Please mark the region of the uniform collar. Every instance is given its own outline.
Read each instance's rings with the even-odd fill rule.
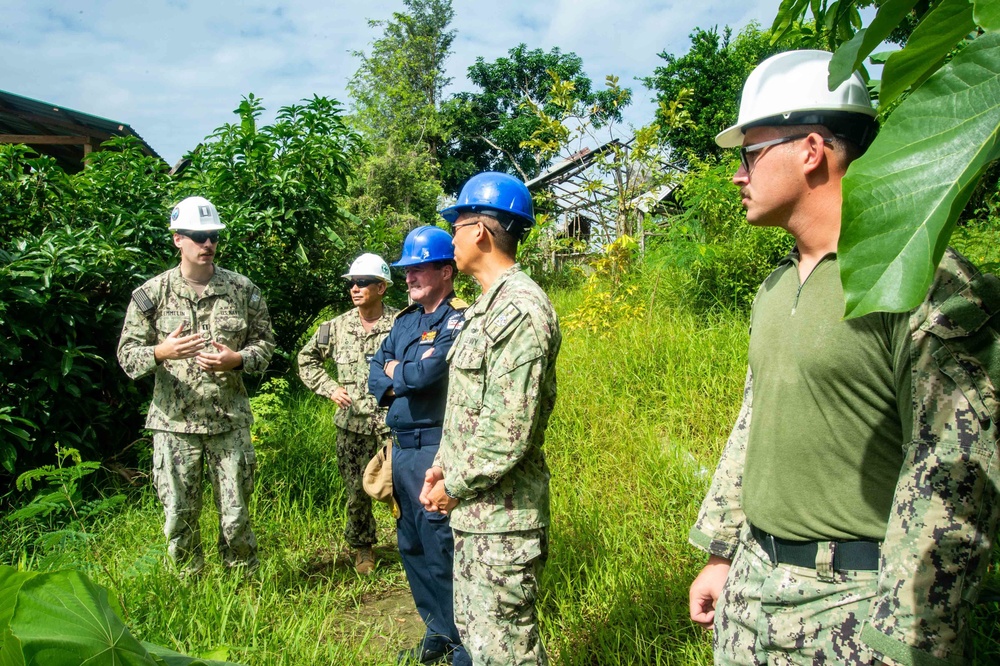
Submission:
[[[488,291],[478,297],[468,309],[466,313],[467,320],[488,310],[493,301],[506,282],[522,270],[519,264],[515,263],[498,276]]]
[[[350,327],[356,329],[363,335],[369,335],[383,333],[388,333],[392,327],[394,320],[394,316],[389,313],[389,309],[383,303],[383,314],[373,323],[371,331],[365,331],[358,308],[356,307],[352,310],[351,315],[348,319]]]
[[[782,258],[778,263],[778,267],[789,265],[798,266],[800,259],[800,254],[797,247],[793,247],[791,251]],[[837,260],[837,252],[829,252],[821,258],[819,263],[823,263],[829,260]]]
[[[180,264],[170,271],[168,278],[171,291],[181,297],[196,302],[201,299],[222,294],[228,294],[230,282],[223,277],[224,270],[216,264],[213,275],[200,297],[182,276]]]

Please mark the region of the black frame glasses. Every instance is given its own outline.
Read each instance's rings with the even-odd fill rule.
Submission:
[[[799,140],[807,137],[812,133],[805,133],[788,136],[740,147],[739,150],[740,163],[745,172],[749,175],[754,167],[757,159],[756,157],[751,163],[750,155],[761,151],[766,148]],[[832,144],[832,139],[824,137],[823,140],[828,145]]]
[[[204,244],[206,241],[210,241],[214,244],[218,243],[220,238],[220,234],[218,230],[208,231],[199,231],[177,230],[174,232],[188,238],[198,245]]]
[[[454,235],[457,230],[464,227],[482,224],[481,222],[478,221],[466,222],[458,224],[452,223],[452,234]],[[494,235],[494,231],[484,224],[483,226],[490,235]],[[478,211],[481,213],[484,211]]]
[[[348,288],[350,289],[357,285],[360,288],[365,288],[377,284],[382,281],[375,278],[361,278],[359,279],[350,279],[348,282]]]

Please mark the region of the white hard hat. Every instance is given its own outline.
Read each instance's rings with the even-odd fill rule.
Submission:
[[[391,286],[392,282],[388,264],[378,255],[371,253],[365,253],[356,258],[351,265],[349,271],[341,277],[347,278],[370,277],[378,278]]]
[[[716,135],[716,143],[723,148],[737,147],[742,144],[745,129],[752,125],[818,124],[828,125],[835,120],[839,125],[850,121],[852,117],[863,126],[872,126],[877,111],[872,107],[866,84],[857,71],[833,91],[828,88],[829,67],[832,57],[832,53],[816,50],[797,50],[777,54],[765,60],[752,71],[744,85],[737,123]],[[863,133],[863,137],[872,138]]]
[[[199,196],[193,196],[184,199],[173,208],[170,218],[169,230],[202,231],[210,231],[224,229],[225,225],[221,222],[216,207],[208,200]]]

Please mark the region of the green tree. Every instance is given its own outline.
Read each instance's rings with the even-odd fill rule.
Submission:
[[[715,135],[729,125],[736,116],[744,81],[758,63],[782,49],[771,44],[768,33],[761,31],[756,24],[749,24],[733,40],[731,28],[725,27],[721,35],[715,27],[709,30],[698,28],[690,35],[691,47],[686,55],[676,56],[663,51],[659,55],[666,63],[656,68],[653,75],[643,79],[644,85],[657,93],[653,101],[658,103],[657,119],[660,123],[662,136],[673,149],[675,158],[685,162],[691,155],[702,160],[720,155],[722,150],[715,143]],[[683,89],[690,91],[691,96],[685,107],[689,112],[693,125],[680,127],[664,121],[670,112],[670,104],[676,100]]]
[[[621,110],[612,104],[612,93],[608,90],[593,91],[591,80],[583,73],[583,60],[574,53],[562,53],[557,47],[548,52],[538,49],[530,50],[523,43],[508,51],[508,55],[488,63],[480,56],[468,70],[468,79],[479,88],[479,92],[462,92],[453,96],[444,106],[450,131],[450,140],[441,153],[443,184],[446,191],[457,192],[463,182],[476,173],[489,170],[516,174],[526,181],[536,176],[550,163],[536,152],[522,145],[540,127],[540,120],[524,102],[527,98],[550,114],[558,112],[549,96],[553,73],[562,80],[572,82],[576,99],[597,109],[591,120],[597,127],[611,120],[621,121]]]
[[[864,156],[853,163],[844,181],[843,225],[840,242],[841,270],[849,317],[859,316],[874,311],[907,311],[922,302],[956,223],[984,173],[1000,153],[1000,4],[993,0],[888,0],[876,3],[879,9],[869,25],[862,28],[856,10],[860,3],[844,0],[835,3],[783,0],[771,31],[778,40],[809,12],[828,29],[829,46],[836,49],[830,69],[830,86],[838,85],[863,63],[884,40],[917,21],[903,48],[886,57],[879,90],[879,109],[883,122],[881,131]]]
[[[367,148],[356,169],[357,176],[350,183],[351,210],[368,228],[380,230],[366,241],[365,250],[387,255],[398,251],[398,241],[412,226],[435,223],[438,199],[443,193],[439,184],[437,155],[446,138],[446,122],[440,110],[443,89],[450,81],[443,71],[456,32],[447,29],[454,14],[449,0],[404,0],[407,11],[394,13],[390,20],[371,20],[368,25],[382,29],[383,35],[372,43],[370,53],[354,52],[361,62],[349,85],[354,114],[351,122],[364,134]]]
[[[383,36],[373,42],[369,53],[354,52],[361,62],[348,87],[352,100],[356,124],[370,138],[384,142],[397,143],[409,148],[424,144],[433,157],[444,139],[444,128],[439,108],[444,87],[451,81],[445,75],[445,65],[456,31],[447,29],[454,15],[450,0],[403,0],[408,12],[395,12],[391,20],[369,20],[370,27],[382,28]]]
[[[348,305],[340,277],[365,234],[360,221],[345,210],[345,198],[354,163],[358,160],[359,138],[348,126],[336,101],[316,96],[300,105],[282,106],[273,125],[258,125],[263,106],[260,99],[251,94],[236,109],[240,121],[222,126],[191,157],[191,167],[183,172],[177,197],[195,193],[209,198],[219,209],[227,228],[219,257],[219,263],[245,274],[264,290],[280,350],[291,354],[300,334],[325,305]]]
[[[118,367],[115,354],[121,324],[132,289],[170,262],[173,250],[165,233],[172,187],[164,162],[144,155],[132,138],[108,141],[108,149],[90,155],[87,168],[69,177],[50,159],[34,156],[23,146],[0,146],[0,164],[4,165],[0,190],[12,196],[0,205],[0,463],[8,473],[46,460],[58,442],[100,458],[121,450],[140,431],[139,409],[144,399]]]

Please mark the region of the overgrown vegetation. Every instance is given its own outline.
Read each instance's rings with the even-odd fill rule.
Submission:
[[[10,508],[0,522],[0,571],[0,624],[0,636],[14,601],[37,571],[97,599],[102,593],[62,566],[80,570],[112,593],[100,613],[119,605],[133,636],[200,657],[252,664],[393,663],[395,651],[422,635],[396,551],[392,517],[379,505],[379,568],[373,578],[356,577],[342,539],[343,493],[334,458],[333,407],[285,375],[288,359],[316,323],[348,307],[339,276],[361,250],[394,259],[408,228],[437,221],[442,199],[479,168],[499,168],[529,177],[608,132],[621,140],[597,160],[585,194],[604,197],[597,235],[609,246],[578,264],[553,265],[555,252],[598,249],[560,234],[552,203],[538,197],[539,223],[519,250],[519,261],[554,295],[564,326],[559,402],[548,431],[547,454],[553,473],[553,527],[540,607],[545,641],[556,664],[709,664],[710,638],[687,619],[687,587],[704,559],[685,539],[739,403],[746,362],[748,308],[762,280],[792,245],[787,233],[747,226],[732,177],[736,157],[716,149],[711,139],[734,115],[741,81],[757,62],[778,48],[829,44],[865,56],[854,19],[860,3],[785,1],[770,33],[752,25],[732,39],[729,30],[694,30],[688,55],[661,54],[666,64],[646,80],[661,103],[656,117],[642,128],[624,128],[620,114],[633,95],[612,76],[596,92],[576,54],[517,46],[492,64],[479,59],[469,72],[477,91],[443,98],[445,65],[453,38],[450,0],[406,0],[404,11],[371,24],[384,32],[361,57],[348,117],[336,101],[318,96],[279,110],[274,124],[262,125],[263,101],[249,94],[226,123],[189,155],[191,165],[177,178],[126,139],[90,156],[88,168],[72,176],[20,146],[0,145],[0,480],[29,469],[20,490],[0,497]],[[166,230],[166,211],[188,193],[208,196],[228,224],[218,262],[246,274],[263,288],[278,332],[279,355],[252,400],[259,472],[251,509],[262,552],[262,568],[251,578],[232,576],[213,557],[202,576],[181,579],[166,562],[160,506],[149,483],[150,445],[139,428],[150,385],[130,382],[118,368],[113,353],[131,289],[177,260]],[[1000,266],[997,173],[995,166],[977,190],[952,241],[985,270]],[[995,663],[1000,656],[1000,604],[980,604],[972,627],[973,663]],[[933,3],[903,3],[874,3],[906,14],[877,28],[905,42],[913,32],[923,66],[930,51],[915,30]],[[679,211],[638,215],[640,195],[658,185],[678,186]],[[126,452],[136,486],[101,473]],[[218,527],[209,509],[201,516],[207,544]],[[996,16],[980,11],[976,19],[988,33]],[[466,280],[459,292],[473,297],[475,288]],[[989,584],[1000,589],[995,563]]]
[[[693,313],[662,307],[674,298],[662,290],[652,311],[604,332],[567,334],[560,360],[560,401],[549,432],[547,448],[553,471],[553,546],[543,579],[543,630],[556,664],[668,663],[681,665],[710,663],[707,637],[686,621],[686,587],[701,558],[684,544],[718,448],[738,403],[746,332],[745,316],[735,313],[715,314],[708,322]],[[248,664],[393,663],[395,651],[416,638],[423,629],[413,613],[405,578],[393,547],[393,521],[381,504],[376,507],[381,545],[376,548],[379,566],[374,578],[356,576],[342,534],[344,503],[334,457],[332,405],[302,390],[277,385],[254,398],[259,423],[254,432],[260,470],[252,513],[262,552],[262,570],[250,581],[230,577],[211,553],[205,575],[182,581],[165,565],[160,551],[152,566],[135,567],[134,555],[161,541],[162,514],[151,486],[129,492],[130,500],[98,519],[90,546],[77,545],[71,553],[99,582],[121,597],[133,635],[184,653],[207,656],[224,647],[227,660]],[[42,554],[22,524],[1,521],[0,561],[39,570]],[[212,543],[217,529],[214,511],[207,509],[201,521],[206,543]],[[557,297],[557,308],[565,315],[581,303],[576,292]],[[623,396],[642,394],[646,400],[623,400]]]

